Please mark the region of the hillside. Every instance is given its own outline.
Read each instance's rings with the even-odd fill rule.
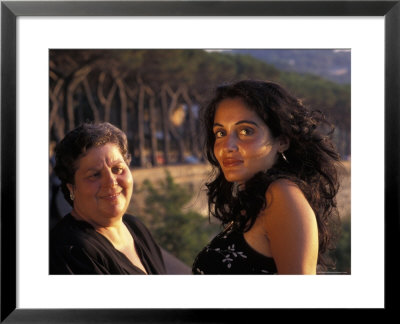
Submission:
[[[331,81],[342,84],[349,84],[351,80],[351,55],[350,50],[320,49],[236,49],[238,50],[227,51],[234,54],[246,54],[272,65],[281,70],[302,73],[308,73],[317,75]]]

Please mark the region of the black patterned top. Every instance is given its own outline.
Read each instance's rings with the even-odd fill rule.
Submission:
[[[277,269],[273,258],[265,256],[256,251],[246,242],[242,233],[229,227],[219,234],[199,253],[194,262],[192,269],[193,274],[277,274]]]

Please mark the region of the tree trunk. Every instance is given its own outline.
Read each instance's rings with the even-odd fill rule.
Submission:
[[[149,101],[150,119],[150,125],[151,147],[151,151],[153,166],[158,166],[159,164],[157,156],[158,147],[157,146],[157,139],[156,135],[157,131],[156,124],[155,101],[154,92],[148,87],[146,87],[147,93],[150,97]]]
[[[97,123],[101,120],[100,119],[99,111],[95,103],[89,83],[86,77],[83,81],[84,88],[89,104],[90,107],[93,113],[94,121],[96,123]]]
[[[182,163],[184,160],[184,145],[182,137],[179,134],[175,128],[172,124],[170,118],[170,114],[173,108],[177,106],[178,99],[181,91],[180,88],[174,93],[171,88],[167,85],[166,84],[166,89],[171,98],[172,99],[168,109],[168,119],[167,117],[170,132],[177,143],[178,145],[178,162]]]
[[[196,139],[199,155],[198,157],[202,160],[203,160],[202,147],[202,138],[204,135],[203,133],[204,131],[200,124],[199,120],[200,118],[200,109],[198,112],[199,114],[195,121],[196,135],[197,133]],[[205,104],[204,101],[204,95],[202,95],[195,89],[191,89],[191,93],[194,98],[194,100],[197,104],[200,107]]]
[[[77,70],[74,74],[74,76],[70,84],[68,85],[67,90],[67,114],[68,118],[69,128],[70,131],[74,129],[75,128],[74,107],[74,103],[73,99],[74,93],[77,87],[86,77],[91,71],[91,67],[89,66],[83,66],[81,69]]]
[[[169,123],[168,104],[167,100],[167,96],[165,86],[163,86],[161,90],[161,101],[162,119],[163,139],[164,145],[163,150],[165,163],[168,164],[170,163],[169,155],[170,147]]]
[[[104,119],[105,123],[110,121],[110,116],[112,101],[116,92],[117,88],[117,86],[115,82],[113,84],[106,98],[104,95],[104,83],[106,74],[103,71],[99,76],[99,81],[97,91],[99,100],[104,107]]]
[[[119,93],[121,104],[121,128],[124,133],[127,134],[128,129],[127,122],[127,108],[128,104],[127,95],[125,88],[125,85],[122,79],[123,78],[117,78],[116,81],[115,81],[119,89]]]
[[[140,86],[138,105],[138,128],[139,150],[139,156],[140,166],[144,167],[146,165],[145,148],[144,124],[144,104],[145,90],[143,85]]]
[[[185,100],[188,106],[189,127],[190,141],[190,145],[192,154],[196,157],[198,158],[199,156],[199,149],[197,145],[198,141],[197,142],[196,125],[193,113],[193,105],[192,101],[189,96],[187,87],[184,87],[183,92],[183,97]]]
[[[56,117],[58,116],[58,112],[60,104],[60,102],[58,99],[60,92],[64,83],[64,79],[58,79],[56,84],[53,90],[50,89],[49,94],[51,103],[51,108],[49,124],[49,130],[50,130],[55,122]]]

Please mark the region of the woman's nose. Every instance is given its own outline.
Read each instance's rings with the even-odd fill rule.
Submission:
[[[225,141],[224,149],[228,152],[235,151],[238,149],[237,144],[237,139],[235,135],[236,134],[231,134],[226,136]]]
[[[115,187],[118,183],[116,177],[117,176],[112,173],[113,172],[108,172],[105,179],[105,184],[106,186]]]

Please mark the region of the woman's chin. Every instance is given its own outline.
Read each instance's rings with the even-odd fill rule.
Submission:
[[[122,212],[123,214],[127,207],[126,199],[123,198],[125,197],[116,197],[118,198],[106,200],[108,199],[103,199],[99,205],[100,208],[105,210],[106,211],[110,211],[110,213],[117,213]]]
[[[125,205],[116,204],[114,205],[110,205],[103,209],[102,212],[103,217],[107,218],[108,219],[117,219],[122,217],[125,213],[127,209]]]
[[[230,173],[224,173],[224,178],[225,176],[226,181],[234,183],[244,183],[252,177],[250,177],[246,176],[246,175],[234,173],[228,172]]]

